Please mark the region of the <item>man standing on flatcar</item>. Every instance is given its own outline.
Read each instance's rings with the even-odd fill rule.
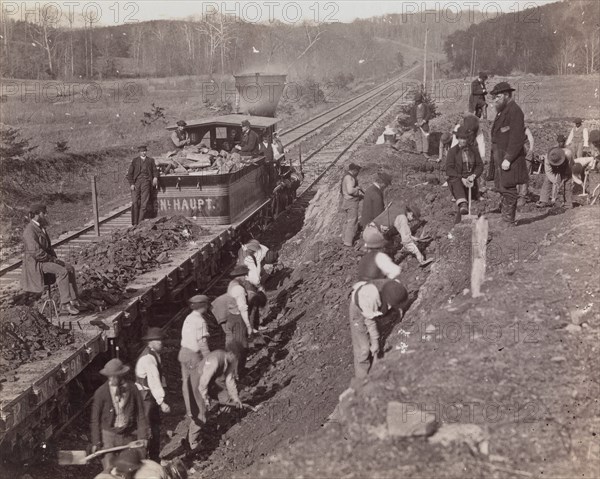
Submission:
[[[152,188],[158,188],[158,170],[154,159],[147,156],[147,146],[138,146],[139,156],[133,159],[128,171],[126,178],[130,185],[132,200],[132,225],[136,225],[143,220],[151,217],[152,209]]]
[[[239,152],[243,156],[257,156],[259,152],[259,139],[257,133],[251,130],[251,125],[248,120],[244,120],[241,122],[242,130],[242,136],[241,143],[235,147]]]

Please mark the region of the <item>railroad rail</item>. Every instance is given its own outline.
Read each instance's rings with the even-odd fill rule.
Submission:
[[[48,439],[71,418],[68,401],[68,386],[98,355],[109,350],[110,346],[124,350],[138,339],[148,322],[148,312],[152,305],[162,301],[181,302],[193,291],[200,290],[208,292],[223,275],[223,264],[228,263],[230,247],[239,241],[244,230],[261,229],[273,219],[268,216],[270,199],[266,201],[236,224],[210,227],[210,234],[173,251],[169,263],[156,270],[141,275],[127,287],[132,297],[114,308],[79,317],[71,322],[77,342],[70,350],[55,353],[48,358],[23,365],[16,370],[16,381],[4,383],[0,405],[0,453],[4,456],[20,457],[33,451],[36,445]],[[286,139],[286,145],[296,142],[351,112],[367,101],[373,101],[368,108],[346,123],[325,142],[305,158],[306,178],[297,196],[301,199],[337,163],[351,152],[356,143],[372,125],[401,100],[406,92],[400,90],[386,91],[415,70],[417,65],[395,79],[371,91],[376,93],[346,102],[341,110],[334,108],[320,115],[321,124],[306,122],[300,127],[288,130],[297,132]],[[104,229],[111,232],[120,227],[130,226],[124,208],[105,217]],[[85,236],[89,233],[84,229],[72,235],[70,241],[85,242]],[[378,101],[372,100],[380,94]]]

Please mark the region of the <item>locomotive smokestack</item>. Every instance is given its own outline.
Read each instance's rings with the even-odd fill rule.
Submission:
[[[236,108],[237,112],[256,116],[275,117],[276,108],[279,102],[285,86],[286,75],[265,74],[255,73],[253,74],[234,75],[237,94],[236,97]]]

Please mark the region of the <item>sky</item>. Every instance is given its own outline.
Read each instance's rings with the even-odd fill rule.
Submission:
[[[295,1],[279,0],[256,1],[248,0],[240,1],[160,0],[61,0],[53,2],[2,0],[2,16],[22,20],[26,18],[30,20],[41,10],[45,8],[51,9],[51,15],[66,20],[70,15],[78,25],[82,18],[82,12],[93,18],[96,26],[102,26],[162,19],[184,19],[193,16],[201,18],[215,12],[234,14],[240,19],[252,23],[267,22],[277,20],[293,24],[306,20],[312,20],[320,23],[331,22],[350,22],[357,18],[366,18],[394,13],[401,14],[417,13],[433,22],[434,16],[424,16],[425,10],[435,9],[442,12],[441,18],[453,19],[460,15],[467,15],[474,10],[482,11],[492,19],[500,13],[510,13],[559,0],[541,0],[525,1],[509,0],[453,1],[389,0],[369,1],[347,0],[338,1],[318,0],[299,0]]]

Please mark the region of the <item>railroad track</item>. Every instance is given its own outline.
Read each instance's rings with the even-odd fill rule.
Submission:
[[[330,109],[310,119],[284,131],[279,135],[286,148],[296,144],[324,128],[333,124],[375,98],[392,88],[405,77],[421,66],[416,65],[405,72],[401,75],[378,86],[341,103]],[[88,244],[99,240],[95,235],[93,224],[89,224],[79,230],[65,235],[54,242],[53,246],[60,259],[76,253]],[[100,237],[110,237],[114,231],[130,226],[130,215],[131,205],[129,204],[112,211],[100,219]],[[0,266],[0,293],[12,285],[19,281],[22,259],[13,258]]]
[[[109,311],[82,319],[83,327],[78,349],[57,353],[46,360],[38,362],[39,372],[21,375],[18,381],[7,387],[0,405],[0,444],[11,444],[8,454],[17,454],[47,439],[61,430],[61,425],[71,421],[84,410],[65,412],[50,416],[50,411],[58,410],[66,399],[60,397],[58,385],[65,385],[83,372],[92,359],[105,350],[110,341],[129,342],[130,336],[140,329],[146,309],[156,302],[165,299],[176,301],[187,287],[200,278],[212,277],[210,282],[198,288],[211,295],[223,290],[228,282],[227,269],[222,264],[217,274],[205,269],[204,259],[235,238],[238,230],[256,222],[268,204],[268,200],[241,222],[234,225],[211,228],[211,235],[200,243],[173,254],[173,265],[141,276],[129,288],[139,291],[129,302]],[[394,89],[394,85],[418,67],[414,67],[401,76],[347,102],[320,115],[320,121],[307,121],[286,133],[285,144],[290,145],[326,126],[333,124],[367,102],[369,106],[347,121],[323,143],[305,157],[303,164],[305,179],[298,193],[298,198],[292,208],[305,208],[309,201],[308,192],[329,172],[335,172],[334,166],[352,153],[356,144],[373,125],[394,106],[401,102],[407,92],[400,89]],[[116,229],[129,226],[128,208],[124,207],[105,217],[102,228],[106,236]],[[96,240],[90,231],[93,227],[87,227],[64,239],[58,250],[82,247],[88,241]],[[45,413],[55,421],[48,427],[48,420],[39,415],[40,408],[53,398],[56,404]],[[90,326],[92,319],[108,325],[109,331],[99,333],[95,326]],[[168,327],[185,312],[185,307],[167,321],[164,327]],[[7,271],[2,278],[5,282],[18,271],[18,266]]]

